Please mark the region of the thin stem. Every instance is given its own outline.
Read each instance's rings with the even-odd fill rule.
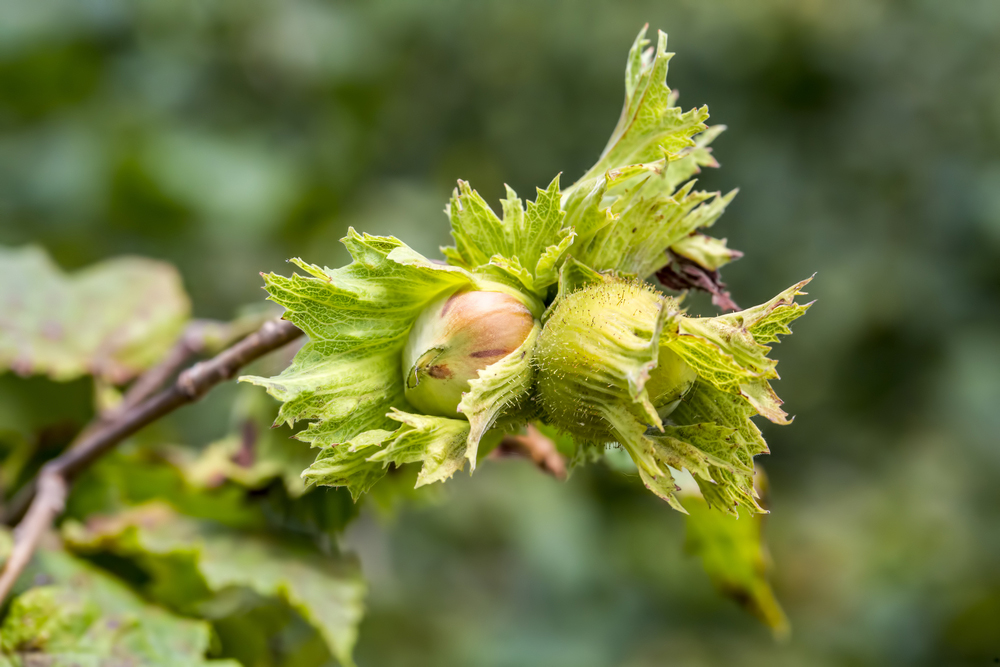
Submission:
[[[553,441],[540,432],[535,426],[528,424],[526,435],[509,435],[504,437],[499,446],[494,452],[498,456],[519,456],[527,458],[533,462],[538,468],[560,480],[564,480],[568,474],[565,459],[558,451]]]
[[[162,360],[144,373],[129,387],[120,404],[96,417],[74,438],[67,449],[72,450],[117,422],[131,409],[148,398],[177,373],[194,356],[222,350],[255,331],[271,318],[258,313],[229,322],[221,322],[209,320],[195,320],[191,322]],[[11,525],[21,520],[35,496],[37,477],[24,485],[14,496],[8,506],[1,514],[3,524]]]
[[[5,599],[31,558],[39,541],[63,508],[69,487],[80,473],[126,438],[158,419],[186,404],[197,401],[214,386],[233,377],[243,366],[299,337],[303,333],[288,321],[269,320],[253,333],[209,360],[198,363],[181,373],[170,387],[137,403],[116,415],[113,421],[83,434],[73,446],[43,467],[38,477],[37,490],[21,522],[14,531],[15,544],[0,576],[0,604]]]

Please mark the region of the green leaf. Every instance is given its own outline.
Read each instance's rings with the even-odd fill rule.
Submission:
[[[577,229],[577,240],[569,250],[578,260],[599,271],[611,270],[644,278],[654,273],[668,263],[667,250],[686,239],[697,230],[711,226],[722,214],[736,192],[725,194],[693,190],[694,181],[689,181],[675,191],[672,187],[668,160],[664,159],[650,164],[639,165],[609,172],[604,178],[604,191],[601,199],[593,198],[588,205],[598,207],[598,211],[574,211],[570,218],[600,219],[600,209],[605,211],[608,221],[588,236]],[[584,205],[570,196],[567,206]]]
[[[100,615],[100,608],[92,601],[84,599],[72,590],[54,586],[41,586],[29,590],[15,599],[0,631],[0,650],[7,653],[44,650],[51,652],[74,651],[82,637]]]
[[[303,419],[317,420],[296,437],[321,448],[346,441],[366,431],[387,428],[391,423],[386,415],[391,407],[404,407],[401,355],[409,329],[422,309],[441,294],[474,284],[471,276],[461,269],[434,264],[392,237],[361,236],[351,229],[343,241],[355,260],[350,265],[332,271],[294,260],[307,274],[287,277],[271,274],[264,277],[270,298],[286,308],[285,318],[297,325],[310,337],[289,368],[274,378],[250,377],[240,378],[267,388],[268,392],[283,402],[277,423],[284,424]]]
[[[558,269],[566,258],[569,250],[575,240],[575,232],[568,229],[558,244],[552,245],[545,249],[537,264],[535,273],[534,284],[536,292],[544,295],[543,290],[558,282]]]
[[[325,448],[303,475],[310,483],[329,486],[346,486],[355,499],[372,488],[385,474],[390,463],[399,466],[415,463],[423,464],[416,480],[416,487],[446,480],[462,469],[468,459],[471,471],[484,453],[481,444],[510,411],[519,408],[531,389],[534,372],[530,362],[530,354],[539,330],[537,323],[528,338],[519,348],[503,359],[481,371],[478,379],[471,382],[471,390],[465,394],[459,409],[468,416],[468,420],[407,413],[393,408],[388,416],[402,425],[396,431],[376,430],[367,432],[346,443]],[[490,447],[496,443],[490,438]]]
[[[380,448],[382,444],[396,436],[393,431],[380,429],[365,432],[344,443],[324,448],[317,456],[315,462],[301,474],[309,484],[337,487],[347,487],[355,501],[364,493],[370,490],[386,473],[386,466],[380,462],[367,460],[378,451],[372,448]]]
[[[173,461],[179,466],[188,482],[199,488],[214,488],[228,480],[250,489],[263,489],[274,479],[281,479],[290,497],[298,499],[307,489],[301,474],[315,459],[315,452],[306,445],[291,438],[287,430],[269,428],[277,416],[278,404],[262,392],[248,386],[238,388],[233,405],[230,433],[196,453],[190,448],[177,448]]]
[[[754,456],[768,451],[760,432],[750,419],[755,410],[739,396],[723,392],[703,380],[699,380],[671,413],[661,432],[649,427],[632,413],[619,406],[604,406],[604,417],[612,426],[617,440],[629,454],[646,486],[676,509],[685,512],[678,499],[679,488],[671,470],[689,472],[708,504],[734,516],[740,506],[757,513],[765,512],[757,501],[757,494],[754,488]]]
[[[670,469],[689,471],[700,484],[717,484],[714,478],[717,471],[738,475],[747,474],[733,460],[730,450],[739,446],[734,437],[734,429],[711,423],[703,423],[690,427],[666,427],[661,435],[649,429],[633,415],[619,406],[609,406],[605,412],[606,418],[613,428],[619,442],[626,450],[635,463],[641,478],[647,487],[677,510],[684,512],[676,494],[679,489]]]
[[[782,403],[770,386],[768,380],[779,378],[776,369],[777,361],[768,357],[771,348],[761,343],[778,341],[778,334],[791,333],[787,324],[804,313],[811,304],[801,305],[795,304],[794,299],[811,279],[795,284],[764,304],[739,312],[712,318],[680,318],[676,335],[664,338],[664,344],[679,355],[698,373],[699,377],[723,391],[741,395],[763,416],[776,423],[789,424],[788,416],[780,407]]]
[[[694,460],[683,461],[665,446],[645,436],[647,428],[633,415],[618,406],[609,406],[605,411],[605,418],[614,430],[617,440],[628,453],[635,465],[645,486],[675,509],[681,512],[685,512],[675,494],[679,490],[669,469],[671,466],[681,470],[686,464],[702,470],[706,464],[702,461]]]
[[[733,377],[728,380],[720,380],[723,389],[732,389],[732,385],[739,385],[742,380],[760,378],[773,379],[778,377],[776,370],[777,361],[767,357],[770,348],[758,343],[750,332],[744,327],[732,325],[732,320],[724,320],[720,318],[685,318],[680,321],[678,334],[681,342],[675,349],[684,349],[696,341],[700,354],[705,354],[699,350],[707,345],[706,349],[717,350],[723,354],[725,361],[719,360],[715,363],[734,368]]]
[[[702,167],[718,168],[720,165],[714,157],[710,145],[727,127],[723,125],[713,125],[693,137],[694,145],[683,149],[670,156],[665,177],[665,187],[670,190],[674,190],[681,184],[701,172]]]
[[[106,455],[76,481],[67,502],[68,516],[83,518],[96,513],[113,513],[130,506],[155,500],[168,503],[179,511],[190,516],[218,522],[234,528],[262,528],[266,523],[260,507],[247,501],[246,490],[233,485],[226,485],[215,488],[197,488],[189,483],[182,468],[175,464],[173,451],[165,451],[161,441],[153,438],[154,445],[128,447],[126,451],[116,451]]]
[[[456,244],[454,248],[441,249],[452,264],[471,270],[489,263],[489,259],[495,255],[510,258],[514,256],[511,230],[517,224],[523,224],[523,208],[511,189],[507,190],[508,197],[504,202],[505,220],[501,221],[486,201],[465,181],[460,180],[446,209],[446,213],[451,221],[451,232]]]
[[[712,509],[703,499],[696,496],[686,496],[681,501],[688,514],[686,521],[686,550],[701,560],[704,570],[717,588],[752,613],[770,628],[778,638],[788,637],[789,629],[788,622],[767,579],[771,563],[761,535],[762,516],[750,516],[745,510],[734,517]]]
[[[532,354],[542,326],[536,321],[530,333],[523,343],[509,355],[480,371],[478,378],[470,382],[470,390],[464,394],[458,410],[468,418],[470,428],[465,456],[469,460],[471,470],[475,470],[480,441],[489,430],[502,421],[504,416],[513,412],[518,412],[517,424],[525,422],[521,409],[529,401],[534,379],[534,367],[531,362]]]
[[[416,482],[416,487],[448,479],[464,467],[471,425],[465,420],[405,413],[394,410],[389,417],[403,424],[385,444],[385,448],[369,457],[368,461],[376,461],[386,465],[391,462],[397,465],[421,462],[422,466]]]
[[[762,344],[779,342],[778,336],[792,333],[788,325],[807,311],[814,302],[800,305],[795,303],[795,296],[808,294],[800,290],[812,280],[811,277],[792,286],[767,302],[749,309],[723,316],[724,320],[736,327],[746,328],[753,336],[756,342]]]
[[[707,127],[708,107],[682,112],[676,105],[677,97],[666,84],[667,65],[673,54],[666,53],[666,35],[660,31],[656,50],[643,51],[648,42],[643,28],[630,50],[626,74],[626,98],[622,115],[600,159],[583,177],[563,192],[563,207],[566,212],[565,226],[573,229],[577,237],[569,251],[579,260],[598,271],[611,270],[644,278],[668,264],[667,249],[672,249],[711,271],[739,256],[720,241],[694,242],[687,239],[697,230],[712,226],[734,195],[694,191],[692,178],[703,167],[718,167],[708,145],[725,127]]]
[[[323,555],[264,537],[235,532],[177,515],[165,505],[153,503],[110,517],[92,517],[86,526],[70,521],[63,528],[68,547],[79,553],[109,552],[118,556],[136,559],[153,577],[148,589],[150,597],[166,602],[187,613],[194,613],[208,596],[237,587],[246,588],[263,597],[281,600],[291,606],[320,633],[334,656],[344,665],[353,665],[351,654],[357,635],[357,627],[363,613],[363,598],[367,588],[353,559]]]
[[[190,304],[176,270],[168,264],[136,257],[125,257],[108,260],[70,274],[62,272],[39,247],[11,249],[0,247],[0,371],[10,369],[22,375],[46,374],[54,380],[66,381],[89,374],[110,384],[122,384],[159,360],[174,342],[189,316]]]
[[[521,265],[519,260],[516,256],[507,258],[501,255],[493,255],[488,264],[475,268],[476,274],[492,281],[506,285],[517,290],[533,293],[535,289],[535,279],[531,271]]]
[[[603,175],[590,180],[579,182],[564,192],[563,207],[566,213],[565,224],[576,234],[574,245],[582,249],[592,241],[597,233],[615,221],[615,217],[611,210],[611,201],[604,201],[609,186],[608,175]]]
[[[674,54],[666,52],[667,34],[659,31],[656,49],[644,50],[649,43],[645,37],[647,27],[643,27],[630,49],[626,71],[626,97],[622,114],[599,160],[580,180],[578,184],[598,176],[607,170],[640,163],[651,162],[696,145],[691,138],[708,128],[703,122],[708,118],[708,108],[704,107],[684,113],[676,105],[676,96],[666,84],[668,64]]]
[[[739,505],[753,512],[764,512],[758,503],[753,481],[753,457],[769,451],[758,428],[751,420],[755,412],[754,408],[739,396],[722,391],[704,380],[699,380],[670,415],[669,419],[673,425],[668,431],[678,438],[686,440],[716,459],[709,467],[709,475],[694,476],[708,505],[734,515]]]
[[[574,234],[572,230],[564,226],[565,213],[562,209],[558,174],[545,190],[537,189],[537,198],[525,206],[510,187],[506,187],[507,198],[501,201],[503,218],[499,218],[481,196],[464,181],[460,181],[447,209],[456,246],[442,249],[449,263],[473,271],[490,273],[490,266],[499,267],[514,277],[537,297],[544,298],[547,288],[556,282],[558,266],[573,242]]]
[[[725,239],[716,239],[699,233],[695,233],[672,244],[670,250],[692,261],[710,271],[716,271],[724,265],[742,256],[740,252],[728,248]]]
[[[157,667],[189,667],[201,665],[236,667],[236,663],[229,661],[207,661],[203,658],[210,644],[210,627],[206,622],[180,618],[145,602],[114,577],[61,551],[42,549],[36,555],[20,581],[46,580],[50,585],[31,589],[15,598],[0,630],[0,648],[11,665],[50,665],[54,667],[68,667],[76,665],[126,665]]]

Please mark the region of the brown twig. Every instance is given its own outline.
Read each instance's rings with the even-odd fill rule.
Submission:
[[[215,323],[202,320],[195,320],[190,322],[180,337],[160,362],[138,377],[125,393],[120,403],[101,415],[100,421],[105,423],[113,421],[120,415],[149,397],[179,371],[195,355],[202,353],[205,343],[205,331]]]
[[[229,322],[223,322],[211,320],[194,320],[189,323],[179,338],[161,361],[138,377],[125,393],[120,404],[100,417],[102,422],[110,422],[150,396],[176,374],[194,356],[206,354],[217,353],[260,328],[264,323],[273,318],[273,313],[255,313]]]
[[[160,362],[140,375],[129,388],[118,405],[102,413],[81,430],[70,444],[68,449],[76,448],[96,433],[106,428],[137,405],[148,398],[176,374],[189,360],[198,355],[218,352],[250,334],[272,318],[263,313],[255,313],[227,323],[209,320],[195,320],[189,323],[182,334]],[[2,522],[6,525],[11,525],[21,520],[35,496],[38,477],[20,488],[2,514]]]
[[[664,286],[677,291],[685,291],[691,289],[703,291],[711,295],[713,304],[725,312],[735,312],[740,310],[739,306],[733,301],[730,294],[726,289],[726,284],[722,281],[718,270],[711,270],[668,249],[667,254],[670,259],[668,264],[656,272],[656,277]],[[744,253],[729,249],[730,260],[741,258]]]
[[[253,333],[209,360],[198,363],[181,373],[170,387],[137,403],[118,415],[114,420],[81,437],[71,448],[45,465],[39,474],[36,494],[14,534],[14,546],[0,576],[0,604],[5,599],[29,561],[39,541],[63,508],[69,486],[80,473],[126,438],[158,419],[186,404],[195,402],[214,386],[233,377],[243,366],[299,337],[302,332],[288,321],[269,320]]]
[[[521,456],[530,459],[539,469],[561,480],[565,479],[567,475],[566,463],[563,457],[558,451],[553,441],[540,432],[537,428],[529,424],[525,435],[506,435],[493,453],[498,457],[507,456]]]

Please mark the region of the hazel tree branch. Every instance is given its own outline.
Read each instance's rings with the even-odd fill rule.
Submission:
[[[125,412],[150,396],[178,372],[192,358],[198,355],[215,354],[253,333],[274,317],[274,312],[260,312],[237,318],[229,323],[212,320],[194,320],[188,324],[181,336],[160,362],[141,375],[127,390],[120,404],[101,418],[106,422],[115,421],[116,416]]]
[[[138,377],[125,393],[120,403],[101,415],[100,422],[111,422],[124,413],[153,394],[181,369],[195,355],[202,354],[206,345],[206,333],[220,324],[204,320],[194,320],[187,327],[174,345],[160,362]]]
[[[267,321],[274,316],[269,313],[256,313],[228,322],[209,320],[192,320],[162,360],[139,376],[127,390],[120,404],[102,413],[85,426],[69,445],[69,449],[75,448],[95,433],[104,429],[119,419],[131,409],[149,397],[174,376],[195,356],[217,353],[257,330]],[[5,525],[12,525],[22,519],[34,497],[39,479],[35,478],[23,486],[0,514]]]
[[[14,532],[14,546],[0,576],[0,605],[5,599],[30,560],[41,538],[63,510],[69,487],[80,473],[122,441],[144,427],[184,405],[197,401],[216,385],[233,377],[245,365],[301,336],[302,332],[291,323],[283,320],[268,320],[257,330],[209,360],[198,363],[182,372],[170,387],[137,401],[120,412],[116,410],[113,420],[105,422],[101,418],[93,429],[88,428],[66,452],[46,464],[39,474],[35,493],[22,520]],[[164,364],[183,365],[184,359],[177,361],[171,352],[164,361],[149,372],[159,374],[162,382],[173,373],[166,373]],[[142,386],[152,387],[152,381]],[[156,390],[147,388],[144,393]]]

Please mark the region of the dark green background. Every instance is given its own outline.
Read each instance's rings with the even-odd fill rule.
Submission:
[[[40,243],[67,269],[126,252],[161,258],[180,266],[198,316],[229,318],[239,305],[263,299],[258,271],[289,271],[289,255],[334,267],[347,259],[337,240],[347,228],[398,236],[426,254],[448,240],[443,206],[457,177],[466,179],[492,202],[506,182],[526,196],[561,171],[569,184],[595,160],[618,116],[626,51],[643,22],[669,32],[673,60],[669,80],[684,107],[709,104],[713,121],[730,127],[714,144],[723,169],[703,175],[703,186],[742,191],[713,231],[748,254],[724,273],[739,304],[750,305],[817,271],[809,292],[820,301],[777,351],[784,379],[775,386],[797,420],[788,428],[763,427],[774,454],[762,460],[771,477],[773,513],[765,525],[776,567],[775,585],[794,626],[785,646],[713,589],[696,561],[682,555],[683,519],[631,480],[596,466],[561,485],[519,462],[491,464],[442,488],[444,503],[406,507],[389,517],[367,511],[348,531],[344,544],[360,552],[373,589],[356,656],[366,666],[987,665],[1000,658],[1000,38],[1000,2],[980,1],[763,0],[625,2],[406,2],[3,0],[0,4],[0,244]],[[197,446],[222,435],[226,416],[209,405],[179,414],[173,426]],[[25,383],[0,416],[29,411],[47,426],[49,407],[31,402],[41,380]],[[87,388],[77,384],[62,396],[84,396]]]

